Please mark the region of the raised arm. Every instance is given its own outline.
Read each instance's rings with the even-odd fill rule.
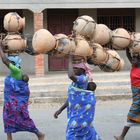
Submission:
[[[26,47],[25,52],[31,55],[36,55],[36,54],[32,46],[32,37],[28,37],[27,40],[27,49]]]
[[[127,57],[131,64],[132,64],[132,59],[129,48],[126,48],[126,53]]]
[[[8,68],[10,63],[10,62],[7,58],[5,54],[2,49],[2,42],[0,42],[0,55],[3,62]]]
[[[69,55],[69,59],[68,70],[68,77],[74,82],[76,82],[76,76],[73,69],[72,61],[72,57],[73,56]]]

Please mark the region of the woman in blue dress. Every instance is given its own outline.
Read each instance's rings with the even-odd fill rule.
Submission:
[[[67,111],[68,123],[66,133],[66,140],[101,140],[99,136],[96,132],[93,125],[95,108],[96,100],[94,94],[94,92],[90,90],[87,90],[88,82],[88,77],[86,74],[89,69],[88,68],[86,64],[87,63],[82,62],[77,64],[72,64],[72,57],[70,56],[69,60],[68,75],[72,82],[69,87],[68,90],[68,99],[64,105],[54,114],[54,117],[57,118],[60,113],[67,107]]]

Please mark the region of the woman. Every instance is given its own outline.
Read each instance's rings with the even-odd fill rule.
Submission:
[[[68,107],[68,100],[66,100],[66,101],[54,114],[54,118],[57,119],[58,117],[62,112],[64,110]],[[95,82],[88,82],[88,85],[87,90],[89,90],[93,92],[94,93],[95,93],[96,87],[96,86]]]
[[[44,136],[46,136],[38,130],[29,115],[28,108],[28,102],[30,93],[28,85],[28,78],[27,76],[22,74],[22,72],[20,68],[21,59],[17,56],[10,56],[7,58],[3,52],[2,48],[2,44],[0,44],[0,55],[4,64],[9,68],[11,72],[10,75],[5,78],[4,87],[4,104],[3,115],[4,129],[6,134],[7,132],[7,140],[12,140],[12,133],[18,132],[21,131],[26,131],[31,132],[36,134],[38,138],[38,140],[44,140]]]
[[[136,126],[140,124],[140,57],[139,55],[135,56],[131,56],[129,48],[128,50],[127,48],[126,53],[128,58],[132,65],[132,68],[130,74],[131,83],[132,97],[133,101],[131,107],[127,116],[127,123],[124,127],[122,132],[120,136],[115,136],[115,139],[118,140],[124,140],[125,137],[127,133],[131,126]]]
[[[79,64],[73,64],[72,66],[72,58],[70,55],[69,62],[68,77],[72,80],[72,84],[69,86],[68,91],[68,106],[67,110],[68,122],[66,133],[66,139],[69,140],[101,140],[97,133],[96,132],[93,126],[93,122],[95,109],[95,105],[96,101],[93,92],[91,91],[86,90],[87,88],[88,82],[88,78],[86,75],[87,71],[89,70],[86,64],[86,63],[83,62]]]

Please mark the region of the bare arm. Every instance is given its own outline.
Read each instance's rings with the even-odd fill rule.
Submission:
[[[64,104],[63,104],[59,110],[61,110],[61,113],[68,105],[68,98]]]
[[[27,40],[27,49],[26,47],[25,52],[31,55],[36,55],[36,54],[32,46],[32,37],[28,37]]]
[[[72,62],[72,57],[73,56],[69,55],[69,59],[68,70],[68,76],[71,80],[75,82],[76,80],[76,76],[73,69]]]
[[[10,62],[7,58],[5,54],[2,49],[2,42],[0,42],[0,55],[3,62],[8,68],[10,63]]]
[[[61,112],[68,106],[68,100],[66,100],[66,101],[60,108],[60,109],[55,112],[54,117],[54,118],[58,118],[58,115],[62,113]]]
[[[132,58],[130,53],[129,48],[126,48],[126,53],[127,57],[130,62],[131,64],[132,62]]]

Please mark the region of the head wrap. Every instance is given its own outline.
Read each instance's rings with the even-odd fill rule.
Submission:
[[[93,81],[92,70],[87,63],[83,62],[74,64],[73,65],[74,68],[79,68],[84,69],[86,74],[88,77],[90,82]]]
[[[16,67],[20,67],[21,65],[21,58],[18,56],[8,56],[8,60],[13,61],[14,62]]]

